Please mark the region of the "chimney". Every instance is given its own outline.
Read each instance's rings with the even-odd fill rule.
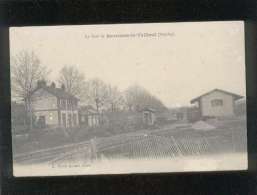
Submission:
[[[52,82],[51,85],[52,88],[56,88],[56,86],[55,82]]]
[[[44,80],[38,80],[37,83],[37,87],[39,88],[47,86],[46,85],[46,81]]]
[[[65,85],[63,84],[62,83],[61,88],[64,92],[65,90]]]

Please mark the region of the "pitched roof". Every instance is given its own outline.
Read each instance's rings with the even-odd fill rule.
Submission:
[[[144,107],[141,111],[145,111],[156,112],[156,110],[148,107]]]
[[[234,100],[237,100],[243,98],[243,96],[233,93],[223,90],[219,89],[214,89],[210,91],[199,96],[195,98],[190,101],[191,104],[196,102],[200,100],[199,99],[203,97],[204,96],[208,95],[216,91],[227,94],[228,95],[230,95],[234,97]]]
[[[78,98],[66,91],[60,88],[57,88],[49,86],[42,86],[37,88],[30,94],[33,95],[33,93],[40,89],[44,89],[45,90],[51,94],[59,98],[66,99],[80,100]]]

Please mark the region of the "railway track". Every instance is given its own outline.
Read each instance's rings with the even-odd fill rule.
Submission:
[[[96,145],[98,154],[102,154],[108,158],[146,158],[170,157],[172,158],[180,156],[187,156],[208,155],[218,153],[223,153],[228,151],[232,152],[236,151],[235,150],[233,142],[235,141],[230,134],[220,135],[204,135],[200,134],[190,135],[190,134],[182,136],[178,133],[179,134],[174,133],[168,134],[151,133],[149,134],[137,135],[126,137],[119,136],[119,139],[115,139],[113,140],[106,138],[99,140]]]
[[[53,159],[59,158],[57,157],[60,156],[64,156],[77,151],[82,150],[85,148],[90,147],[90,142],[88,141],[84,142],[83,142],[75,144],[71,144],[63,146],[41,150],[35,152],[25,153],[14,156],[13,161],[15,162],[13,163],[26,164],[31,163],[29,164],[40,163],[50,161]]]
[[[180,128],[153,130],[144,130],[137,132],[117,135],[109,137],[97,138],[84,142],[58,147],[48,149],[14,156],[14,162],[28,164],[28,163],[32,164],[37,163],[62,161],[63,159],[76,158],[77,154],[86,158],[94,159],[105,155],[108,158],[157,158],[164,157],[173,158],[181,156],[190,156],[214,154],[229,151],[242,150],[244,143],[241,139],[242,137],[241,133],[231,134],[232,131],[226,131],[225,134],[222,130],[214,132],[198,132],[184,127]]]

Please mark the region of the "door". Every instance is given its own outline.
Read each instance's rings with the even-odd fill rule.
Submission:
[[[75,114],[73,114],[73,122],[74,126],[77,126],[77,115]]]
[[[39,116],[38,123],[39,128],[45,128],[46,126],[46,120],[45,116]]]
[[[149,114],[150,113],[146,112],[144,114],[144,120],[145,124],[149,124]]]
[[[62,115],[62,123],[65,128],[66,128],[66,114],[64,112]]]
[[[68,119],[69,127],[72,127],[72,118],[71,114],[68,114]]]

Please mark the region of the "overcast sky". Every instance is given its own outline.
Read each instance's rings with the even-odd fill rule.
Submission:
[[[244,44],[244,31],[243,22],[195,22],[191,23],[136,24],[102,25],[66,26],[30,27],[23,27],[11,28],[10,33],[10,41],[11,55],[15,55],[22,50],[34,51],[40,59],[42,64],[52,70],[50,77],[54,82],[57,78],[59,70],[65,65],[72,65],[77,66],[87,79],[98,77],[108,83],[118,86],[120,90],[126,89],[129,85],[138,84],[149,90],[152,94],[158,97],[167,106],[188,105],[191,99],[215,88],[226,90],[245,96],[245,67]],[[155,36],[140,37],[136,35],[138,33],[156,33]],[[107,38],[106,35],[128,35],[129,33],[132,37],[123,37]],[[104,35],[106,38],[96,37],[95,35]],[[158,33],[167,33],[162,35]]]

